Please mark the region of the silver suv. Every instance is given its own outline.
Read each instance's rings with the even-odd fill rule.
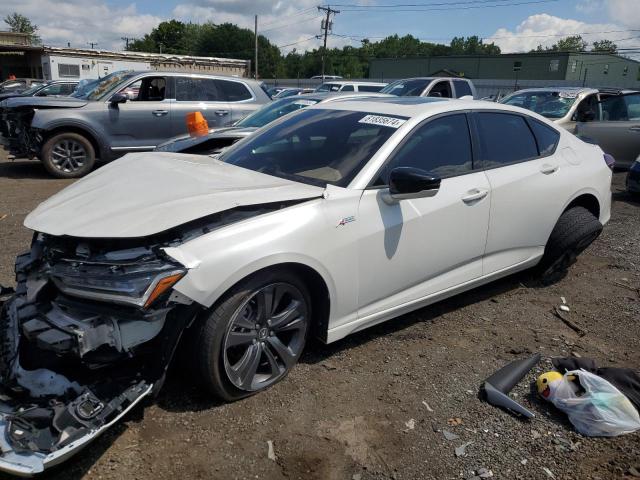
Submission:
[[[188,112],[201,111],[211,127],[229,126],[271,101],[258,82],[242,78],[180,73],[126,71],[114,73],[104,78],[79,97],[57,98],[15,98],[0,102],[0,114],[4,123],[3,132],[8,138],[10,152],[16,156],[38,157],[49,173],[60,178],[80,177],[91,171],[97,159],[108,162],[128,152],[152,150],[167,139],[186,132],[185,116]]]
[[[470,80],[461,78],[429,77],[419,77],[415,78],[401,79],[389,84],[379,92],[399,96],[415,96],[430,97],[459,98],[463,97],[477,99],[477,93],[474,85]]]

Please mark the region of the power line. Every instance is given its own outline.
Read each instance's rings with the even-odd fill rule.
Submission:
[[[386,8],[409,7],[428,7],[447,6],[449,7],[459,5],[474,5],[490,3],[511,2],[516,0],[466,0],[465,1],[437,2],[404,4],[374,4],[340,3],[332,4],[335,6],[353,8]],[[503,6],[509,6],[511,3],[504,3]]]
[[[291,43],[283,45],[277,46],[277,48],[282,48],[306,42],[313,39],[317,39],[321,38],[317,35],[311,37],[309,37],[305,39],[301,40]]]
[[[540,4],[560,1],[558,0],[530,0],[526,1],[522,1],[515,3],[490,5],[486,4],[465,6],[459,6],[450,8],[446,7],[437,7],[433,8],[426,6],[426,8],[422,8],[418,7],[414,8],[400,8],[392,11],[386,10],[384,11],[389,13],[408,12],[440,11],[466,10],[470,9],[487,8],[500,8],[524,5],[533,4]],[[370,6],[360,6],[346,7],[348,8],[341,7],[343,12],[365,12],[371,9],[376,9],[375,4]]]
[[[293,25],[297,25],[303,23],[322,18],[324,16],[322,15],[317,15],[317,14],[312,17],[294,22],[284,24],[267,29],[262,29],[261,31],[262,33],[288,27]]]
[[[313,11],[315,14],[316,8],[314,5],[313,7],[309,7],[301,10],[296,11],[291,14],[286,16],[287,20],[288,19],[301,15],[305,15],[308,11],[309,13]],[[266,23],[262,26],[268,26],[282,22],[282,18],[279,19]]]

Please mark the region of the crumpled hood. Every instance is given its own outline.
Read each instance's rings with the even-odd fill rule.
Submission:
[[[206,156],[154,152],[129,154],[101,168],[46,200],[27,216],[23,225],[32,230],[58,236],[65,235],[77,237],[104,238],[142,237],[157,233],[202,217],[241,206],[322,197],[323,188],[287,180],[224,163]]]
[[[9,98],[3,101],[3,107],[8,108],[31,107],[35,109],[42,108],[77,108],[89,104],[88,100],[71,97],[42,97],[21,96]]]

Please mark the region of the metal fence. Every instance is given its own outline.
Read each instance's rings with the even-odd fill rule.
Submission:
[[[503,79],[472,79],[477,91],[479,98],[498,95],[502,96],[519,89],[528,88],[556,86],[556,87],[563,86],[569,87],[574,86],[583,86],[582,81],[556,80],[533,80],[519,79],[516,84],[515,80]],[[268,86],[276,86],[306,88],[314,88],[322,84],[321,80],[315,79],[263,79]],[[338,81],[351,81],[376,82],[383,81],[382,79],[370,78],[372,79],[344,79]],[[385,82],[391,82],[398,79],[384,79]],[[593,86],[587,84],[586,87],[601,87],[602,85]],[[619,87],[628,87],[625,85],[619,85]],[[330,83],[333,80],[325,80]]]

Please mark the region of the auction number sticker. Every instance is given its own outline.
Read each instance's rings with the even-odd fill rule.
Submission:
[[[406,122],[406,120],[397,118],[378,115],[367,115],[361,119],[359,123],[371,124],[373,125],[384,126],[396,129],[398,128]]]

